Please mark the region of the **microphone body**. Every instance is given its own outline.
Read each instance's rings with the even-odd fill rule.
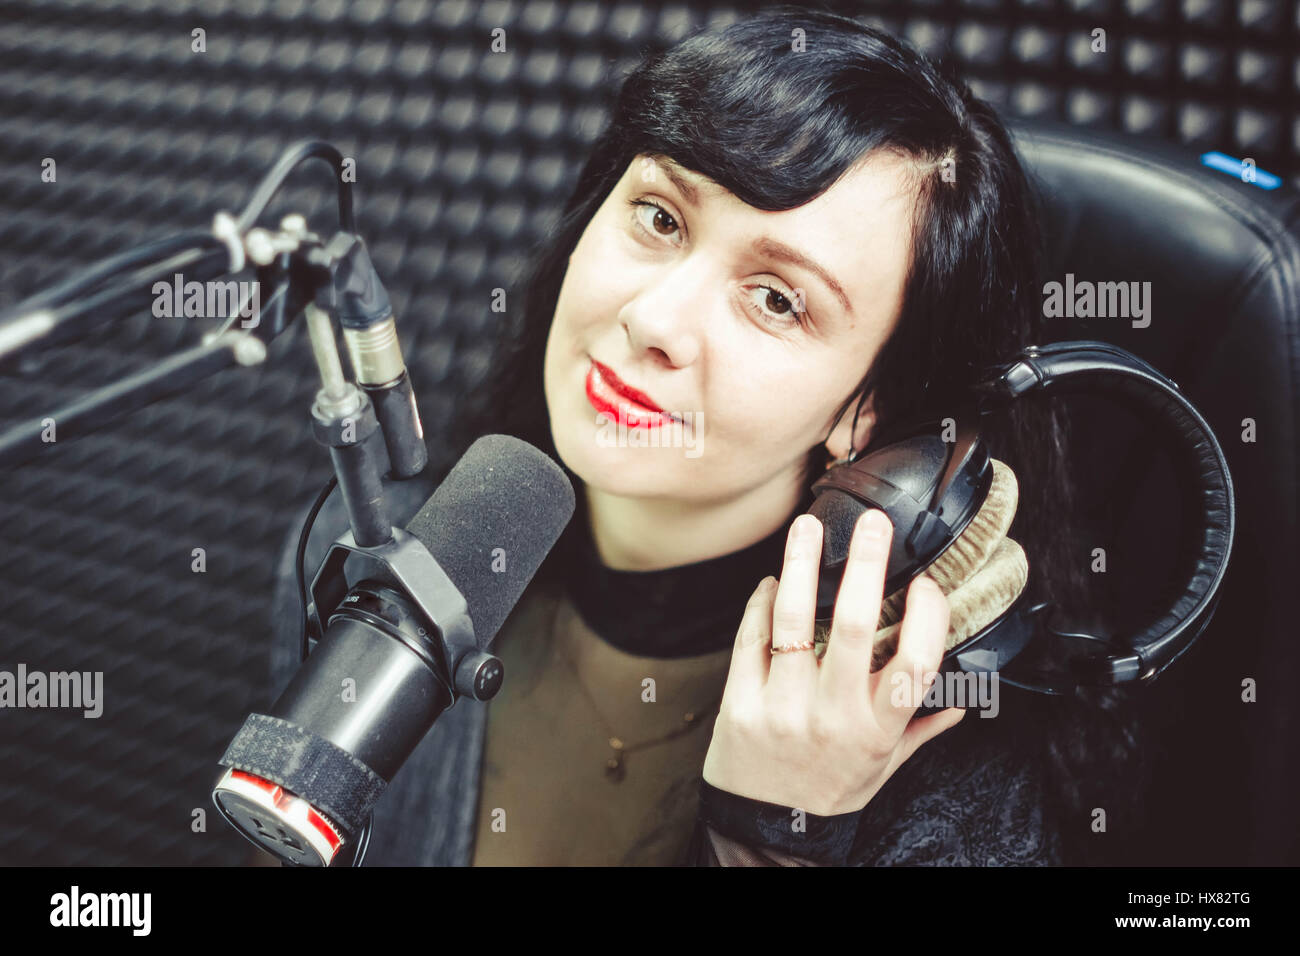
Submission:
[[[463,695],[486,701],[496,693],[505,677],[500,663],[486,649],[571,518],[575,501],[572,486],[559,466],[528,444],[505,435],[479,438],[416,515],[388,541],[373,547],[358,546],[350,530],[332,545],[311,588],[323,638],[266,714],[251,714],[220,761],[226,769],[213,791],[214,802],[224,817],[255,844],[293,865],[328,866],[360,831],[375,802],[441,714]]]

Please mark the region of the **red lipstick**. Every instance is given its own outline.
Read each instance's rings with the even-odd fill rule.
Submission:
[[[586,393],[592,406],[615,422],[622,420],[627,427],[652,428],[679,421],[676,417],[665,412],[644,393],[627,385],[609,368],[593,359],[586,380]]]

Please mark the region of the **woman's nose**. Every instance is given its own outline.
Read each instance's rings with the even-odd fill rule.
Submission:
[[[647,280],[645,287],[621,309],[620,318],[633,351],[653,350],[661,353],[667,362],[676,368],[692,364],[698,356],[705,315],[709,306],[699,284],[686,275],[686,270],[678,268],[656,273]]]

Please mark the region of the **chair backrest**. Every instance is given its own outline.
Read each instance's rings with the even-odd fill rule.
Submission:
[[[1049,320],[1050,340],[1086,338],[1110,341],[1140,356],[1174,379],[1215,431],[1232,470],[1238,507],[1237,539],[1217,616],[1201,639],[1148,691],[1146,721],[1154,779],[1149,823],[1132,861],[1152,865],[1294,864],[1300,861],[1300,838],[1292,816],[1300,706],[1292,681],[1300,666],[1296,637],[1297,382],[1300,377],[1300,192],[1285,184],[1270,190],[1209,167],[1192,151],[1096,131],[1042,124],[1012,123],[1018,151],[1042,201],[1047,248],[1044,308],[1058,304],[1049,282],[1061,282],[1060,300],[1075,300],[1087,283],[1127,283],[1127,315],[1061,316]],[[1105,572],[1097,571],[1098,593],[1108,617],[1147,620],[1175,575],[1172,541],[1180,522],[1168,464],[1136,422],[1107,400],[1086,398],[1070,407],[1084,518],[1096,540],[1080,542],[1080,560],[1104,548]],[[1107,287],[1097,303],[1125,306],[1119,287]]]

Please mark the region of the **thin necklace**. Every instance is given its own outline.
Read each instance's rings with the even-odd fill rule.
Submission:
[[[567,663],[573,674],[576,683],[604,728],[612,754],[604,762],[604,776],[612,783],[620,783],[626,776],[625,758],[628,754],[667,742],[686,734],[701,723],[700,718],[707,716],[720,707],[721,695],[706,711],[688,711],[683,714],[681,726],[663,736],[629,745],[623,738],[613,731],[580,677],[576,664],[563,648],[557,632],[558,620],[562,599],[557,599],[552,624],[552,639],[557,650]]]

